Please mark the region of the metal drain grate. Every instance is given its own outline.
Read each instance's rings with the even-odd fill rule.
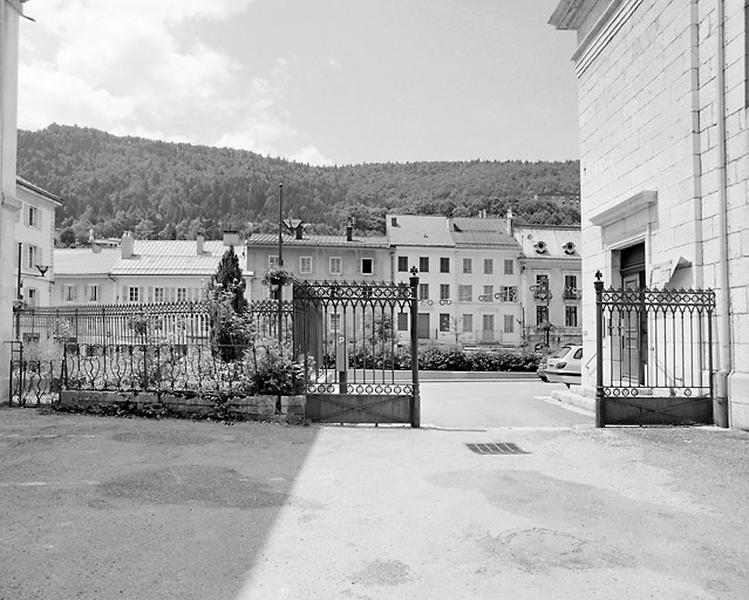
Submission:
[[[507,442],[500,442],[498,443],[467,443],[466,446],[475,453],[483,455],[497,455],[520,454],[530,454],[518,447],[515,443]]]

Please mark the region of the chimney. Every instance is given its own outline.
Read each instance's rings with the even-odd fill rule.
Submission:
[[[240,236],[238,230],[223,230],[223,246],[238,246],[240,243]]]
[[[201,233],[196,236],[196,254],[201,256],[204,252],[204,245],[205,239],[204,235]]]
[[[346,241],[351,242],[353,239],[353,225],[349,222],[346,226]]]
[[[121,259],[128,259],[133,256],[134,248],[134,243],[132,235],[130,231],[125,231],[122,236],[121,241]]]
[[[298,241],[303,239],[303,227],[302,223],[299,223],[295,229],[295,237]]]
[[[515,235],[514,234],[514,229],[513,220],[514,216],[511,209],[507,209],[505,220],[506,222],[506,233],[511,236]]]

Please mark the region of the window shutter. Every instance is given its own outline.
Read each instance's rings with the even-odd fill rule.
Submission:
[[[120,300],[121,303],[125,303],[129,301],[128,292],[127,286],[122,285],[122,294]]]
[[[138,302],[143,304],[144,300],[144,287],[142,286],[138,286]]]
[[[148,289],[148,294],[147,301],[148,303],[152,303],[154,299],[153,296],[153,287],[149,286]]]
[[[169,293],[169,301],[171,302],[175,302],[176,298],[175,296],[176,292],[175,288],[174,287],[171,287],[168,289]]]
[[[24,205],[22,211],[23,209],[24,219],[24,223],[25,227],[30,225],[29,217],[29,213],[30,209],[29,205]]]
[[[77,303],[78,301],[78,285],[73,285],[73,297],[74,303]]]
[[[22,247],[22,269],[27,268],[29,257],[29,247],[27,244],[23,244]]]

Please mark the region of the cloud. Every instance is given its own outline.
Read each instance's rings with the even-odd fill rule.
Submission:
[[[106,0],[51,0],[26,7],[37,23],[23,23],[19,77],[19,127],[39,129],[53,122],[91,126],[115,133],[207,144],[214,142],[264,153],[293,155],[312,146],[290,122],[279,103],[292,57],[278,60],[266,78],[249,75],[242,64],[222,49],[210,46],[195,36],[180,36],[182,26],[196,20],[224,21],[246,12],[254,0],[130,0],[126,2]],[[309,149],[302,154],[316,156]],[[318,151],[317,160],[325,160]]]

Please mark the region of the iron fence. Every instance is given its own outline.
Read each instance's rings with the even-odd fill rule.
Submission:
[[[595,285],[597,353],[596,358],[596,386],[599,405],[597,423],[603,425],[611,420],[605,416],[607,401],[618,401],[620,406],[628,405],[630,416],[623,416],[621,422],[684,422],[705,420],[700,415],[710,403],[713,393],[713,318],[715,307],[715,294],[713,290],[691,289],[605,288],[599,272]]]
[[[364,283],[363,282],[295,282],[293,293],[296,312],[306,315],[298,320],[295,335],[296,348],[300,353],[313,357],[318,365],[318,376],[308,384],[308,393],[387,394],[413,394],[414,383],[398,374],[404,356],[416,350],[412,333],[416,332],[416,314],[418,303],[415,289],[407,284],[382,282]],[[411,367],[416,360],[409,357],[407,364]]]
[[[209,340],[211,328],[210,304],[204,302],[179,302],[175,303],[104,305],[72,305],[45,307],[22,307],[14,310],[15,339],[25,342],[43,342],[49,340],[74,343],[107,345],[120,344],[198,344]],[[265,299],[249,303],[248,310],[254,321],[256,338],[277,337],[280,322],[283,341],[290,342],[293,335],[291,302],[283,301],[280,308],[281,318],[279,322],[279,305],[276,300]]]

